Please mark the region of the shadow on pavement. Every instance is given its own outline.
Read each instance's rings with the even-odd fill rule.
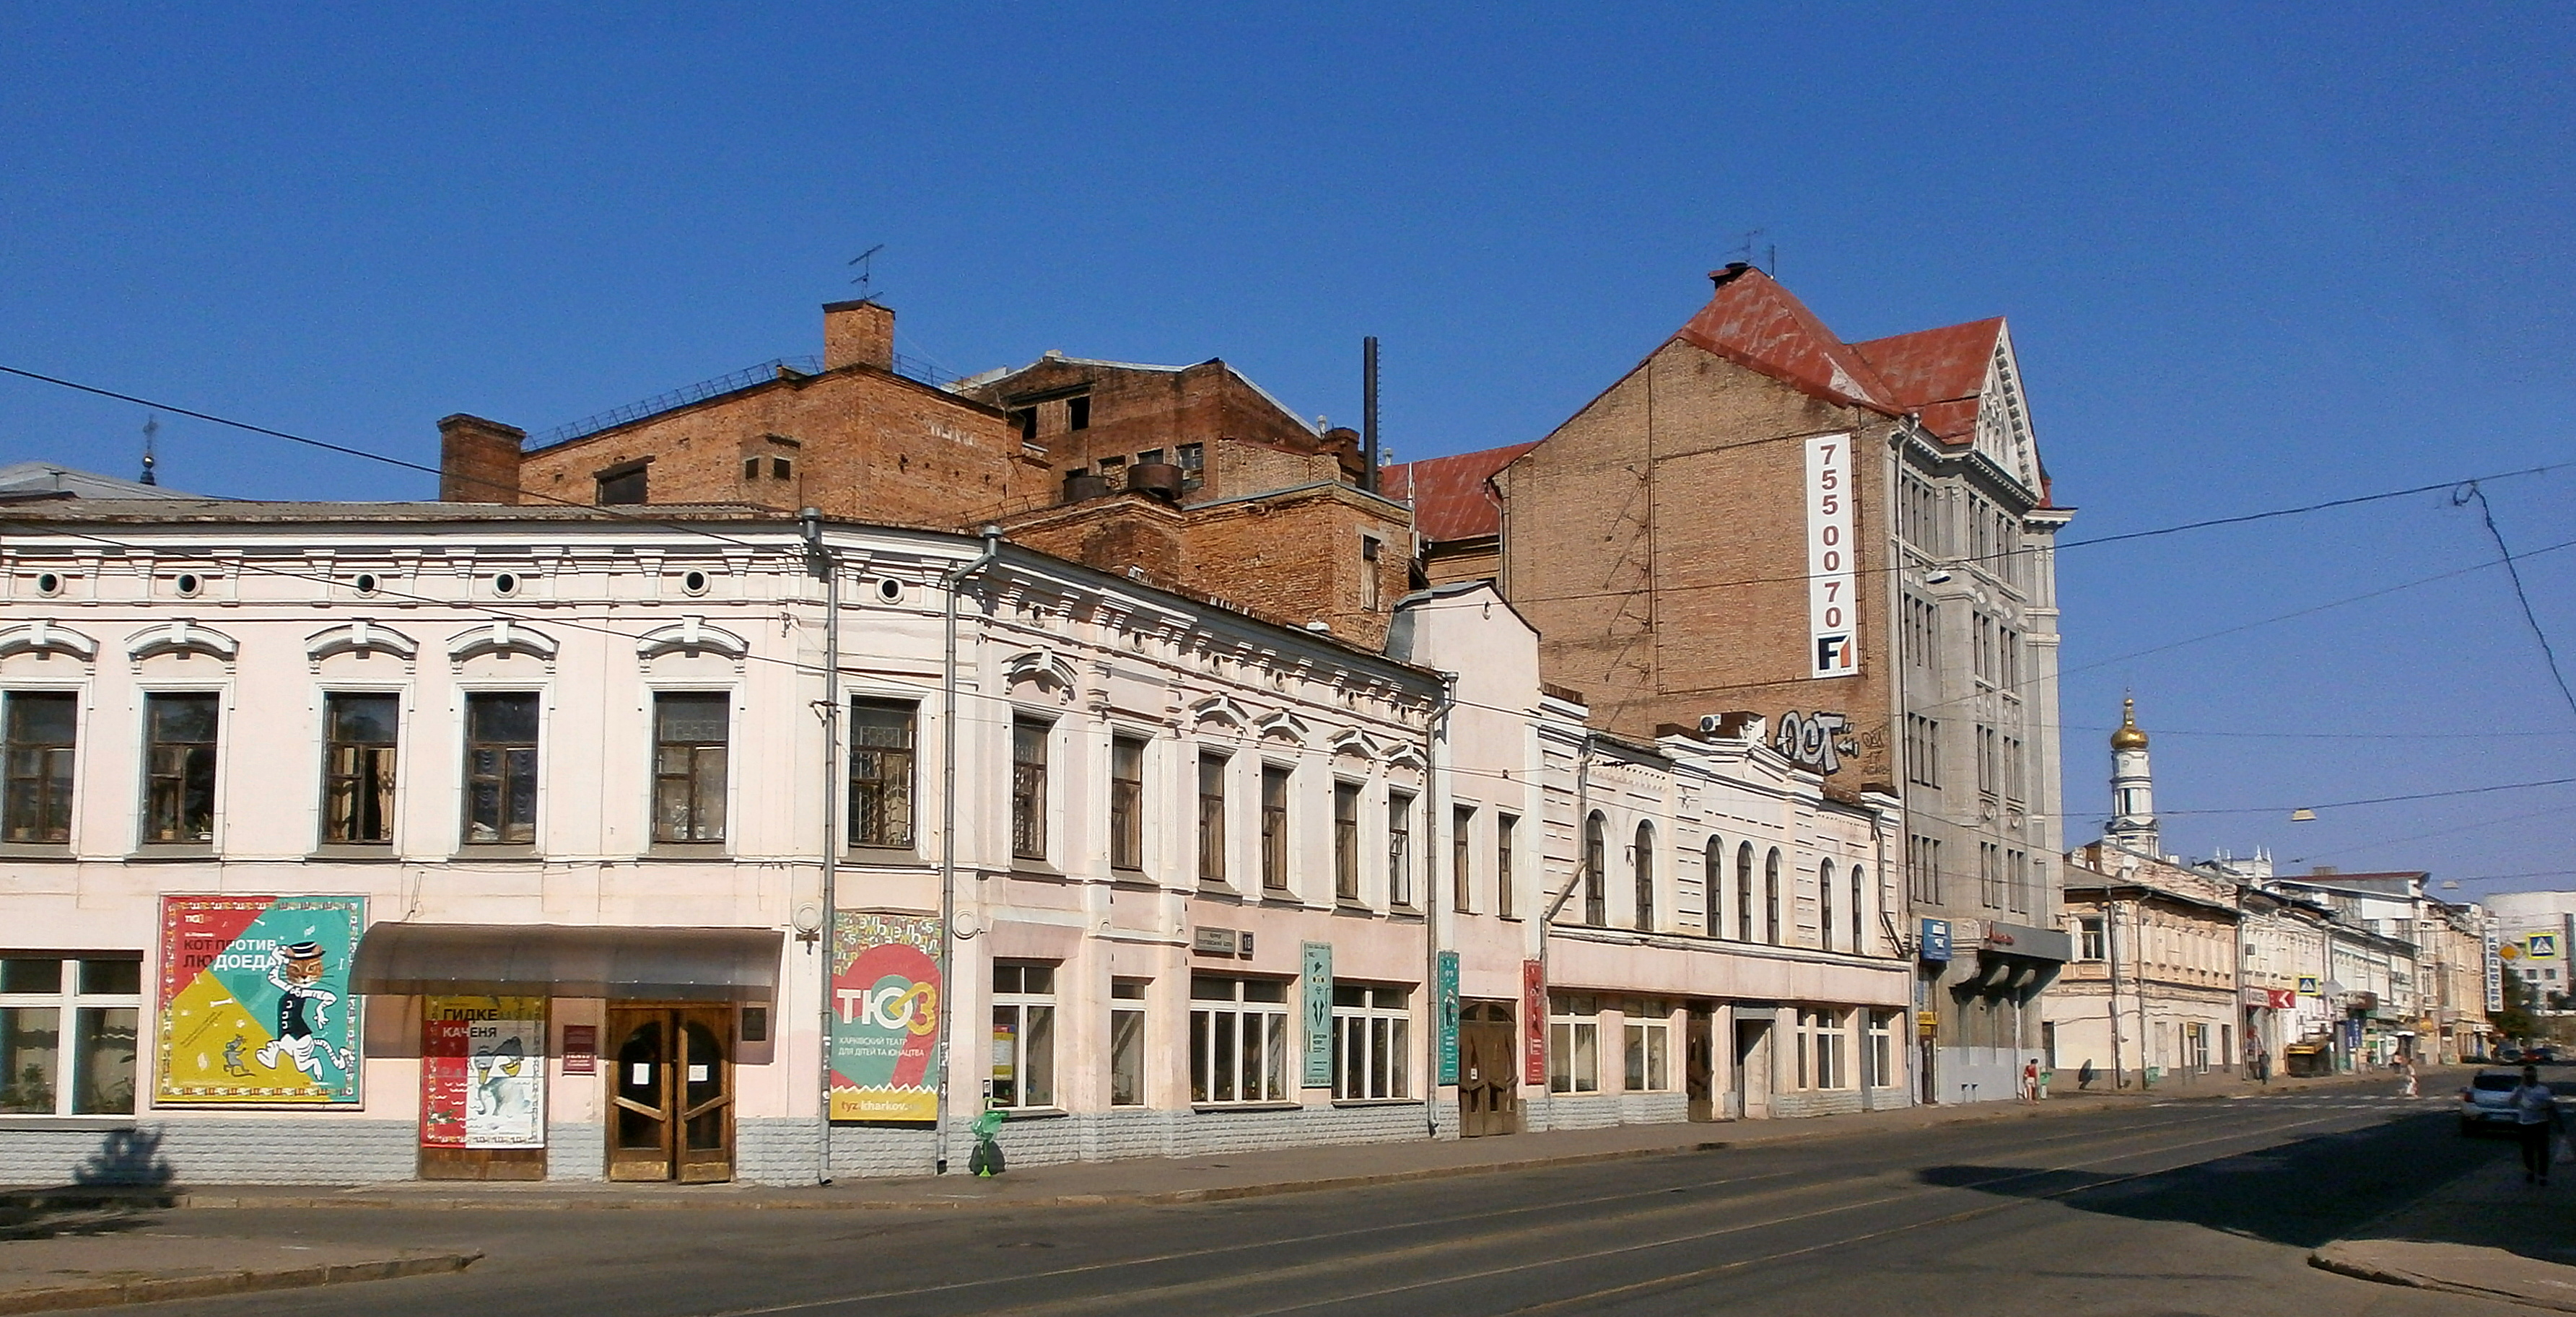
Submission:
[[[173,1206],[179,1200],[171,1185],[175,1170],[160,1153],[160,1133],[125,1129],[108,1131],[96,1150],[73,1170],[73,1183],[68,1186],[0,1191],[0,1241],[116,1233],[148,1223],[159,1210]]]
[[[2126,1175],[2113,1171],[2035,1170],[2005,1166],[1953,1165],[1924,1168],[1917,1175],[1922,1183],[2021,1198],[2054,1200],[2079,1210],[2139,1220],[2174,1221],[2311,1250],[2415,1205],[2464,1175],[2516,1154],[2507,1142],[2459,1138],[2451,1115],[2413,1116],[2356,1130],[2320,1135],[2146,1175]],[[2458,1230],[2501,1237],[2455,1240],[2511,1249],[2505,1237],[2529,1232],[2480,1226],[2477,1213],[2460,1213]],[[2576,1193],[2576,1172],[2563,1192]]]

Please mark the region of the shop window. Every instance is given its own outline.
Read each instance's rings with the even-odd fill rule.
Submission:
[[[1412,882],[1413,849],[1411,844],[1414,798],[1411,794],[1389,790],[1388,795],[1389,902],[1395,907],[1410,907],[1415,903]]]
[[[1291,769],[1282,766],[1264,765],[1261,772],[1261,874],[1263,888],[1268,891],[1285,891],[1289,889],[1288,804]]]
[[[1830,1090],[1850,1087],[1848,1054],[1849,1012],[1827,1009],[1797,1011],[1797,1086],[1802,1089]]]
[[[1598,1015],[1588,998],[1552,997],[1550,1007],[1548,1060],[1549,1092],[1557,1094],[1597,1093],[1599,1086],[1598,1059]]]
[[[1889,1087],[1895,1084],[1893,1065],[1896,1012],[1874,1011],[1869,1013],[1864,1058],[1864,1082],[1871,1087]]]
[[[1048,965],[1004,963],[994,965],[991,1055],[991,1106],[998,1108],[1042,1108],[1054,1106],[1054,968]]]
[[[145,698],[145,816],[142,841],[154,844],[201,844],[211,842],[221,697],[211,693],[152,693]]]
[[[1625,1027],[1625,1088],[1632,1092],[1661,1092],[1670,1090],[1670,1024],[1667,1014],[1654,1004],[1634,1004]]]
[[[1333,833],[1336,898],[1346,902],[1358,901],[1359,893],[1358,825],[1361,787],[1357,783],[1336,781],[1333,788]]]
[[[42,953],[0,954],[0,1114],[45,1116],[134,1115],[141,980],[140,955],[73,959]]]
[[[329,843],[382,845],[392,842],[400,700],[393,694],[334,693],[326,696],[325,799],[324,840]]]
[[[1409,1019],[1405,989],[1335,984],[1332,1022],[1333,1092],[1336,1100],[1402,1099],[1408,1096]]]
[[[1113,1108],[1146,1105],[1145,1070],[1147,979],[1113,979],[1111,986],[1110,1037],[1110,1104]]]
[[[653,838],[657,844],[719,843],[725,838],[729,757],[729,695],[724,693],[664,692],[655,694],[656,771]]]
[[[1110,860],[1114,869],[1141,870],[1143,864],[1145,742],[1139,738],[1120,736],[1112,737],[1110,759]]]
[[[1199,882],[1221,885],[1227,877],[1225,812],[1227,775],[1230,761],[1226,755],[1203,753],[1199,758],[1198,773],[1197,864]]]
[[[1211,1105],[1284,1102],[1289,1100],[1287,982],[1194,975],[1191,981],[1191,1066],[1193,1103]]]
[[[1047,854],[1048,772],[1052,723],[1024,716],[1015,716],[1012,721],[1012,767],[1011,792],[1013,856],[1020,859],[1043,861]]]
[[[472,692],[468,694],[465,759],[465,841],[470,844],[526,844],[535,841],[539,707],[535,693]]]
[[[850,712],[848,829],[850,846],[907,849],[915,844],[914,799],[917,706],[911,702],[854,700]]]

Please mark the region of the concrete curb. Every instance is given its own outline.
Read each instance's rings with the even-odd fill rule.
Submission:
[[[190,1276],[115,1280],[0,1293],[0,1314],[58,1311],[299,1288],[462,1271],[484,1255],[479,1251],[421,1255],[364,1262]]]
[[[2476,1246],[2395,1241],[2336,1241],[2314,1251],[2308,1259],[2312,1267],[2376,1283],[2497,1300],[2552,1311],[2576,1313],[2576,1268],[2538,1262],[2501,1249]]]

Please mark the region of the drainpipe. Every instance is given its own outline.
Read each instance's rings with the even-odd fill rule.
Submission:
[[[942,982],[938,1000],[940,1051],[936,1067],[935,1172],[944,1175],[948,1170],[952,1128],[950,1085],[950,1051],[954,1022],[953,999],[955,991],[951,949],[955,941],[957,817],[958,675],[958,591],[964,580],[995,562],[1000,552],[1000,528],[989,523],[981,529],[983,546],[979,554],[947,575],[943,581],[945,642],[943,674],[942,775],[941,935],[937,960]]]
[[[1573,832],[1577,858],[1573,875],[1567,886],[1554,895],[1540,915],[1537,929],[1540,940],[1538,955],[1542,991],[1541,1012],[1547,1012],[1554,987],[1549,968],[1549,931],[1557,915],[1584,881],[1589,858],[1586,829],[1588,825],[1588,777],[1594,746],[1594,734],[1586,728],[1577,760],[1577,806]],[[1543,1063],[1552,1063],[1552,1032],[1544,1015],[1537,1023]],[[1542,816],[1541,827],[1543,843],[1544,821]],[[1552,1064],[1545,1066],[1552,1076]]]
[[[823,810],[821,885],[820,1027],[818,1093],[818,1184],[832,1183],[830,1102],[834,1019],[832,974],[834,947],[833,932],[839,845],[838,801],[835,789],[839,774],[840,709],[839,652],[840,575],[838,557],[824,545],[820,511],[811,507],[801,510],[799,520],[811,570],[824,580],[826,645],[824,683]]]
[[[2122,1041],[2120,1027],[2120,996],[2118,909],[2116,897],[2106,885],[2103,912],[2105,951],[2109,989],[2107,1014],[2114,1074],[2114,1092],[2125,1088],[2125,1075],[2122,1056]]]
[[[1440,939],[1438,926],[1442,896],[1437,878],[1437,863],[1425,864],[1424,918],[1425,922],[1426,982],[1430,990],[1433,1024],[1430,1034],[1430,1061],[1424,1112],[1428,1139],[1438,1139],[1439,1066],[1442,1059],[1441,1027],[1446,1021],[1446,1005],[1440,997]],[[1426,772],[1424,836],[1432,842],[1433,859],[1437,854],[1438,824],[1445,819],[1454,828],[1454,809],[1448,796],[1441,791],[1440,746],[1446,738],[1447,722],[1454,705],[1457,673],[1441,671],[1441,689],[1425,731]],[[1450,851],[1454,858],[1456,842],[1453,836]]]

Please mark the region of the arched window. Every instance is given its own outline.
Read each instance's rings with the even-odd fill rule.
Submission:
[[[1865,882],[1867,871],[1862,865],[1854,864],[1849,871],[1850,899],[1850,949],[1856,953],[1865,953],[1867,949],[1865,934]]]
[[[1766,941],[1773,945],[1780,945],[1782,936],[1782,910],[1781,903],[1782,853],[1775,848],[1769,851],[1766,864]]]
[[[1722,839],[1712,835],[1707,841],[1704,852],[1704,890],[1706,903],[1705,929],[1709,936],[1721,938],[1725,936],[1725,925],[1722,907],[1724,880],[1724,853]]]
[[[1639,823],[1634,844],[1634,866],[1636,927],[1641,931],[1652,931],[1655,927],[1655,893],[1654,840],[1651,824]]]
[[[1584,922],[1593,927],[1606,927],[1605,850],[1605,821],[1602,814],[1595,812],[1589,818],[1586,825],[1583,880]]]
[[[1818,923],[1820,948],[1829,951],[1834,950],[1833,884],[1835,867],[1830,859],[1820,859],[1818,870]]]
[[[1755,908],[1753,884],[1754,850],[1749,841],[1740,844],[1737,856],[1737,897],[1738,941],[1753,942],[1755,934]]]

